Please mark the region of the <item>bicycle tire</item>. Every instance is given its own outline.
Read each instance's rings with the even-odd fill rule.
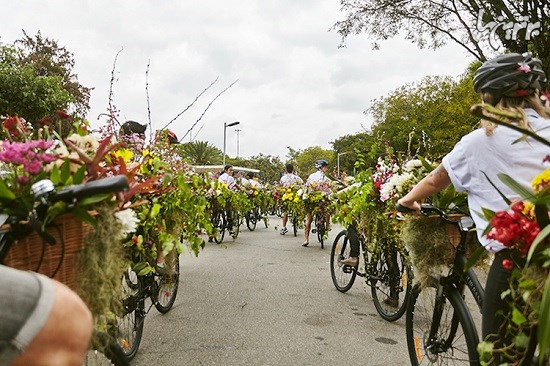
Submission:
[[[374,305],[377,311],[382,318],[391,322],[395,321],[402,317],[405,312],[408,299],[410,295],[412,284],[412,269],[408,263],[407,256],[396,249],[395,252],[396,257],[394,262],[387,251],[382,251],[378,257],[377,262],[369,267],[375,272],[369,278],[369,283],[371,287],[371,293]],[[390,264],[392,262],[398,267],[392,271]]]
[[[331,277],[334,285],[337,290],[344,293],[348,291],[353,285],[356,278],[356,272],[347,266],[341,265],[341,260],[348,258],[351,251],[346,230],[342,230],[337,235],[332,245],[330,261]]]
[[[411,293],[406,312],[406,337],[410,361],[412,366],[432,364],[443,365],[449,364],[458,365],[479,365],[479,357],[477,352],[478,336],[474,322],[460,292],[455,287],[445,287],[439,296],[437,296],[438,288],[430,286],[421,289],[416,284]],[[430,330],[433,326],[437,331],[436,336],[430,339]],[[437,324],[431,324],[438,318]]]
[[[179,286],[180,269],[179,256],[175,248],[165,259],[165,266],[167,273],[157,277],[158,279],[158,289],[154,303],[155,307],[160,313],[165,314],[171,310],[176,299]]]
[[[116,329],[117,335],[117,343],[125,357],[129,361],[133,359],[137,353],[142,338],[144,325],[145,311],[145,299],[141,297],[143,292],[141,280],[134,271],[130,268],[123,274],[123,291],[126,295],[122,301],[122,316],[118,317]],[[133,283],[129,287],[128,283]]]
[[[235,220],[234,218],[234,222],[233,235],[232,236],[233,240],[237,239],[238,236],[240,232],[240,228],[243,218],[238,215],[237,214]]]
[[[253,211],[248,212],[245,217],[247,227],[249,230],[250,231],[254,231],[256,227],[257,223],[257,220],[256,213],[253,209]]]
[[[316,216],[315,222],[317,238],[321,245],[321,249],[324,249],[324,236],[326,231],[326,227],[324,217],[319,217],[318,213]]]
[[[298,226],[298,219],[296,215],[293,215],[292,217],[293,233],[295,237],[297,236]]]
[[[97,346],[93,344],[91,349],[86,354],[83,362],[83,366],[129,366],[129,361],[126,357],[120,346],[113,340],[109,339],[107,345],[103,346]],[[109,337],[105,334],[98,337],[104,339]]]
[[[215,243],[220,244],[223,242],[225,235],[225,231],[227,224],[227,219],[224,211],[218,211],[213,214],[212,221],[214,233],[213,238],[215,242]]]

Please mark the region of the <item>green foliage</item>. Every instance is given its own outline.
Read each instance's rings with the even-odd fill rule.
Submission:
[[[419,82],[405,85],[394,91],[388,96],[375,100],[373,104],[367,111],[375,118],[371,134],[389,143],[395,151],[411,157],[417,154],[424,155],[429,154],[435,157],[442,156],[449,152],[460,138],[472,130],[477,123],[477,119],[469,114],[470,107],[479,99],[473,91],[471,76],[465,76],[457,81],[447,77],[427,77]]]
[[[0,86],[0,115],[16,115],[21,116],[30,121],[35,121],[50,115],[57,111],[66,109],[71,101],[73,100],[70,94],[64,87],[62,77],[58,75],[46,76],[37,75],[33,66],[22,64],[20,60],[12,56],[18,53],[13,48],[5,47],[0,47]]]
[[[297,174],[305,181],[310,174],[316,171],[315,166],[315,161],[322,159],[329,161],[329,172],[336,166],[335,156],[333,151],[324,149],[318,146],[314,146],[295,153],[294,160],[296,162],[295,167]]]
[[[483,61],[487,59],[493,47],[502,46],[509,51],[521,53],[530,50],[545,63],[544,68],[548,74],[550,70],[550,22],[548,16],[548,2],[538,0],[498,0],[440,1],[426,0],[411,1],[377,0],[341,0],[341,9],[344,14],[344,19],[336,23],[333,27],[342,37],[342,43],[349,35],[365,33],[373,40],[373,48],[378,48],[380,42],[398,35],[403,35],[421,48],[428,47],[437,49],[450,41],[456,43],[477,59]],[[533,30],[527,36],[525,27],[517,29],[518,33],[514,37],[510,37],[508,28],[504,25],[517,25],[525,24],[523,19],[526,15],[531,24],[540,24],[536,34]],[[489,46],[489,34],[494,31],[494,38]],[[479,19],[480,10],[484,11],[483,18]],[[485,29],[479,29],[479,20]]]
[[[192,141],[180,145],[177,150],[178,154],[186,161],[193,165],[212,165],[216,164],[222,160],[222,151],[212,145],[208,142],[204,141]]]
[[[377,142],[373,135],[365,132],[360,132],[354,135],[347,135],[340,137],[331,143],[334,150],[334,156],[333,161],[338,162],[338,154],[340,154],[340,173],[346,172],[349,175],[355,175],[356,171],[355,166],[355,162],[361,158],[367,156],[371,146]],[[374,164],[375,160],[369,158],[366,162],[369,166]]]

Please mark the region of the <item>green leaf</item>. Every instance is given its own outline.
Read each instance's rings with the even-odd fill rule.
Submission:
[[[60,173],[58,166],[54,164],[50,175],[50,179],[53,183],[56,186],[60,185],[61,182]]]
[[[534,254],[537,250],[539,243],[540,243],[550,235],[550,225],[548,225],[542,229],[536,237],[530,247],[529,250],[527,257],[527,265],[530,262]]]
[[[499,194],[506,203],[508,205],[510,205],[511,202],[506,195],[503,194],[489,178],[484,171],[483,174],[491,185]]]
[[[16,198],[15,194],[9,189],[3,180],[0,180],[0,198],[8,200],[12,200]]]
[[[81,206],[87,206],[95,204],[103,201],[113,196],[109,193],[105,193],[107,194],[99,194],[81,199],[79,202],[80,207]]]
[[[538,340],[538,344],[540,352],[539,357],[539,362],[544,359],[546,352],[550,346],[550,276],[548,276],[544,288],[542,298],[540,306],[540,310],[539,323],[537,332]]]
[[[484,247],[480,246],[470,255],[465,265],[464,272],[465,272],[476,264],[482,256],[486,253],[486,249]]]
[[[75,208],[72,212],[74,215],[83,221],[88,223],[95,227],[97,223],[96,219],[86,210],[79,208]]]
[[[70,163],[69,161],[65,161],[62,165],[61,167],[61,171],[60,175],[61,183],[64,183],[68,181],[71,175],[70,167]]]
[[[527,320],[523,313],[514,306],[512,312],[512,322],[515,324],[520,325],[526,322]]]
[[[534,203],[537,199],[537,197],[531,189],[525,187],[506,174],[502,173],[497,174],[497,175],[501,181],[517,193],[523,198],[529,201]]]
[[[83,182],[85,175],[86,171],[86,167],[84,166],[82,166],[75,172],[72,178],[73,178],[73,184],[80,184]]]

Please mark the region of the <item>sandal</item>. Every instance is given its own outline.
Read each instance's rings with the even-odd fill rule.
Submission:
[[[307,242],[306,240],[302,245],[303,247],[307,247],[309,244],[308,240]]]

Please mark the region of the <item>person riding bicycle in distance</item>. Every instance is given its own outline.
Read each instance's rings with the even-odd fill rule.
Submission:
[[[498,343],[497,348],[510,343],[511,339],[506,336],[506,329],[501,329],[511,306],[500,295],[509,289],[509,279],[512,269],[503,267],[503,259],[517,263],[515,255],[501,243],[484,235],[483,232],[489,223],[477,213],[485,209],[495,212],[509,209],[500,192],[513,202],[522,198],[496,176],[500,173],[506,174],[525,187],[530,187],[532,179],[543,170],[543,161],[550,151],[547,146],[517,131],[482,120],[481,127],[463,137],[443,159],[441,164],[398,201],[400,205],[418,211],[423,200],[452,184],[458,192],[467,192],[470,214],[476,225],[479,241],[489,251],[495,253],[495,258],[489,270],[484,294],[482,316],[482,328],[483,338]],[[513,123],[536,132],[546,139],[550,139],[550,108],[544,107],[538,95],[547,80],[541,61],[529,54],[508,53],[487,61],[476,71],[473,82],[474,90],[480,94],[482,101],[503,110],[518,113],[522,117]]]
[[[218,178],[218,182],[226,184],[229,190],[234,190],[238,189],[237,180],[233,177],[234,171],[233,165],[228,164],[224,166],[223,172]],[[233,235],[233,219],[231,210],[227,210],[227,216],[228,224],[230,228],[230,235]]]
[[[306,182],[306,186],[311,185],[325,181],[330,181],[330,179],[325,175],[328,169],[328,160],[317,160],[315,163],[316,172],[310,174]],[[312,218],[312,212],[306,212],[304,234],[304,243],[301,245],[305,247],[309,245],[309,236],[311,228]],[[330,214],[327,213],[326,219],[327,229],[330,222]]]
[[[297,175],[296,176],[293,164],[287,163],[285,167],[286,172],[280,179],[279,183],[282,187],[287,188],[292,186],[296,184],[300,184],[300,185],[304,183],[302,179]],[[286,225],[288,221],[288,212],[284,212],[282,216],[282,227],[280,231],[280,235],[285,235],[288,231]]]

